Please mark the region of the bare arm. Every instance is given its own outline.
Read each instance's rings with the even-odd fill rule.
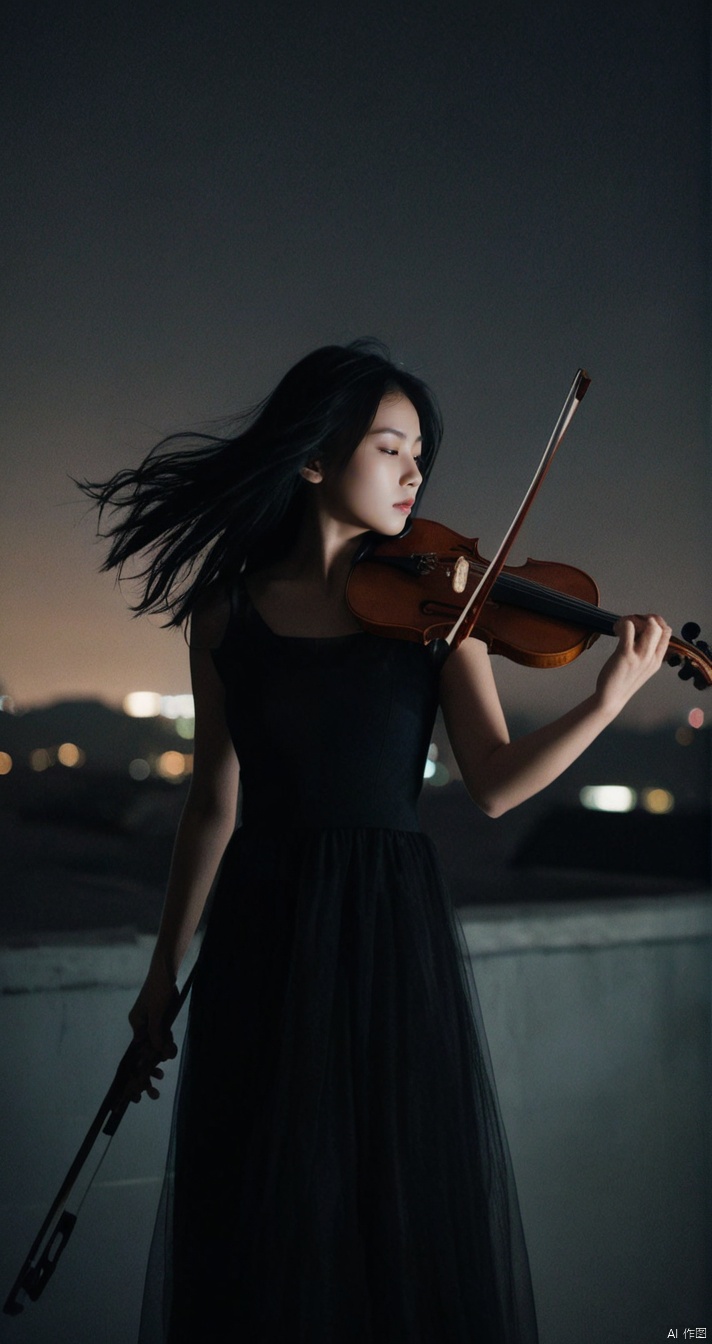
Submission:
[[[601,669],[593,694],[557,720],[511,743],[485,646],[481,641],[469,637],[449,658],[441,675],[441,703],[448,733],[464,781],[472,798],[489,816],[496,817],[540,791],[560,775],[612,721],[635,692],[659,669],[672,631],[659,616],[626,618],[618,624],[619,646]]]
[[[177,833],[159,931],[147,978],[128,1017],[136,1036],[145,1036],[164,1059],[176,1054],[171,1034],[163,1027],[163,1017],[176,996],[175,981],[178,970],[193,937],[221,859],[235,824],[239,775],[239,766],[226,724],[224,690],[210,652],[214,622],[212,613],[194,619],[190,660],[195,709],[194,763],[191,785]],[[148,1087],[149,1095],[157,1095],[154,1088]]]
[[[196,714],[193,771],[190,788],[177,833],[160,927],[154,955],[162,958],[174,979],[194,935],[219,864],[235,825],[239,772],[239,767],[225,721],[223,688],[209,651],[191,649],[191,671]]]

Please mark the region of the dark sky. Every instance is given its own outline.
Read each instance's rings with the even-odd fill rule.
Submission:
[[[135,687],[176,693],[188,688],[184,641],[145,620],[133,623],[111,577],[100,576],[92,525],[67,474],[101,478],[138,459],[165,431],[204,425],[263,396],[290,363],[317,344],[371,333],[433,385],[443,405],[447,434],[425,512],[495,547],[534,470],[575,370],[585,364],[594,380],[514,554],[566,560],[592,572],[612,610],[662,610],[676,627],[692,617],[712,631],[708,576],[708,6],[700,0],[515,4],[303,4],[41,5],[31,2],[15,8],[3,46],[3,371],[3,632],[0,679],[21,706],[62,695],[98,694],[113,702]],[[506,705],[548,715],[589,690],[601,658],[596,650],[567,672],[531,673],[496,664]],[[666,669],[628,713],[630,722],[683,716],[699,698]]]

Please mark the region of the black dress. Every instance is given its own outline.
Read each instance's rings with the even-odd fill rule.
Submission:
[[[446,645],[423,646],[362,634],[323,639],[280,637],[270,631],[239,584],[225,638],[213,657],[226,688],[228,720],[241,766],[243,817],[223,860],[194,981],[165,1189],[153,1244],[142,1319],[141,1344],[513,1344],[535,1344],[536,1328],[529,1273],[513,1179],[473,983],[463,955],[463,939],[431,841],[419,830],[416,808],[438,697],[438,679]]]

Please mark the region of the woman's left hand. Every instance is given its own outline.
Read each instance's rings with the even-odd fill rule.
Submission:
[[[619,638],[618,647],[602,668],[597,679],[596,694],[603,708],[615,715],[652,675],[659,670],[667,650],[672,628],[658,615],[648,615],[644,617],[633,615],[619,619],[613,629]]]

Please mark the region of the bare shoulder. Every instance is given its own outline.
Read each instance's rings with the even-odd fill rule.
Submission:
[[[201,595],[191,613],[189,631],[189,642],[191,649],[210,650],[218,648],[223,638],[231,613],[231,599],[229,586],[222,581],[212,585]]]

